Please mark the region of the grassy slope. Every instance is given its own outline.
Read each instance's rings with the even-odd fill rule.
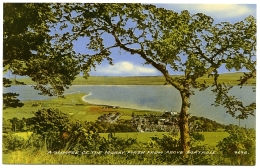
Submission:
[[[165,82],[165,78],[162,76],[134,76],[130,77],[110,76],[90,76],[87,80],[85,79],[81,76],[77,76],[77,78],[73,81],[72,85],[163,85]],[[220,83],[224,82],[228,83],[228,82],[233,85],[236,85],[240,82],[236,81],[243,75],[242,71],[237,73],[232,73],[220,74],[219,81]],[[206,81],[210,85],[211,85],[213,81],[213,77],[209,78],[206,76],[204,76],[200,78],[196,81],[202,82]],[[24,82],[27,84],[34,84],[34,82],[29,78],[22,78],[18,79],[20,82]],[[248,85],[255,85],[256,80],[255,79],[251,79],[248,81]]]
[[[3,110],[3,116],[6,120],[11,118],[16,117],[20,119],[24,117],[26,118],[31,117],[33,116],[32,112],[44,108],[57,108],[63,112],[69,114],[74,114],[70,116],[73,119],[84,121],[96,121],[99,116],[103,114],[106,114],[110,112],[118,112],[122,114],[121,119],[130,119],[133,111],[135,114],[142,113],[148,113],[161,114],[160,112],[156,111],[150,111],[134,109],[125,108],[111,109],[102,109],[103,105],[92,105],[88,103],[84,102],[81,98],[86,94],[80,93],[76,93],[78,94],[72,94],[66,95],[66,98],[54,98],[46,100],[42,100],[26,101],[24,102],[24,106],[20,108],[10,108]],[[43,105],[36,107],[31,106],[36,103],[40,103]]]

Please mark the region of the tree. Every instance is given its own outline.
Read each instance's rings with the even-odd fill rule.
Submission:
[[[44,135],[44,133],[51,132],[53,131],[54,132],[62,133],[68,131],[70,128],[70,121],[67,115],[67,114],[61,112],[60,110],[56,109],[42,109],[35,112],[34,113],[34,117],[29,118],[27,121],[27,125],[31,125],[32,127],[33,132],[34,132],[37,134]]]
[[[256,53],[256,22],[254,17],[250,16],[239,22],[234,24],[224,22],[213,25],[213,18],[200,13],[192,15],[187,11],[183,11],[179,13],[150,5],[132,4],[64,4],[64,16],[71,16],[68,19],[73,26],[72,30],[73,36],[67,36],[67,40],[72,42],[80,37],[85,37],[89,41],[86,45],[91,54],[82,54],[81,68],[87,79],[89,70],[106,59],[112,64],[111,49],[115,48],[119,48],[132,54],[138,55],[144,59],[144,64],[149,64],[161,72],[166,79],[166,83],[171,85],[179,91],[182,101],[182,105],[180,111],[179,122],[181,138],[182,151],[188,152],[190,140],[188,126],[189,111],[190,105],[190,96],[194,94],[194,88],[202,91],[211,86],[205,82],[201,83],[196,80],[203,76],[213,77],[214,81],[211,85],[212,90],[216,96],[215,106],[223,105],[232,116],[243,119],[250,115],[254,115],[255,102],[245,105],[227,92],[233,87],[225,83],[218,83],[219,74],[218,69],[223,66],[228,70],[234,69],[238,71],[244,68],[250,72],[239,80],[241,88],[250,77],[255,77]],[[184,75],[180,77],[172,77],[169,73],[168,68],[172,68],[175,71],[183,72]],[[72,11],[78,14],[71,15]],[[104,43],[109,40],[109,44]]]
[[[62,19],[60,10],[55,10],[54,5],[45,3],[3,3],[3,64],[4,72],[11,71],[14,75],[29,76],[35,83],[34,88],[41,91],[41,94],[52,96],[61,96],[66,88],[67,88],[79,73],[77,63],[76,56],[69,43],[62,45],[56,45],[58,37],[55,37],[52,32],[55,28],[55,24],[59,23]],[[5,85],[5,80],[4,81],[4,87]]]
[[[36,135],[40,135],[42,138],[42,142],[44,145],[45,150],[49,149],[58,149],[58,150],[63,147],[63,145],[61,141],[61,137],[71,129],[71,124],[67,114],[66,114],[62,112],[58,109],[54,109],[50,108],[51,109],[41,109],[35,112],[34,113],[34,117],[27,119],[27,123],[26,123]]]
[[[4,93],[3,96],[3,109],[9,108],[11,107],[15,108],[18,107],[22,107],[24,104],[22,102],[21,103],[19,99],[17,99],[17,96],[20,95],[16,93],[12,93],[8,92],[10,93]]]
[[[11,124],[12,122],[12,131],[15,132],[17,131],[17,126],[19,122],[19,119],[15,117],[11,119],[10,120]]]
[[[179,13],[150,5],[134,4],[101,4],[97,3],[93,4],[89,3],[83,4],[72,3],[70,4],[47,4],[50,15],[41,12],[41,15],[47,16],[46,21],[40,18],[46,31],[52,30],[52,33],[47,33],[43,45],[37,45],[37,50],[32,53],[33,57],[24,63],[29,76],[38,83],[34,89],[40,89],[43,93],[51,95],[61,95],[66,87],[70,85],[75,76],[80,71],[84,71],[84,77],[87,78],[91,68],[107,59],[112,66],[113,60],[111,54],[111,50],[115,48],[137,55],[144,59],[144,64],[149,64],[161,72],[165,79],[167,84],[169,84],[179,91],[182,102],[179,119],[179,124],[181,136],[181,147],[185,154],[190,148],[189,126],[188,123],[190,103],[190,96],[194,94],[194,89],[204,90],[210,86],[207,82],[200,83],[196,80],[205,75],[213,78],[212,89],[216,96],[215,105],[223,105],[232,116],[243,119],[250,115],[254,115],[255,102],[248,105],[245,105],[227,92],[233,87],[227,84],[218,82],[219,75],[218,68],[225,66],[227,70],[237,70],[246,69],[250,72],[246,74],[239,80],[242,87],[249,78],[255,77],[256,71],[255,67],[256,63],[256,21],[251,15],[240,22],[233,24],[226,22],[213,24],[213,18],[200,13],[192,15],[187,11],[183,11]],[[77,53],[73,50],[73,42],[80,37],[86,38],[86,44],[89,54]],[[168,70],[169,68],[183,73],[183,76],[171,76]],[[53,27],[60,29],[56,32]],[[38,32],[36,28],[33,32]],[[47,84],[52,84],[49,88]]]
[[[3,133],[10,133],[8,132],[12,131],[12,124],[10,120],[5,120],[3,117],[3,121],[2,124],[3,122],[2,127]]]

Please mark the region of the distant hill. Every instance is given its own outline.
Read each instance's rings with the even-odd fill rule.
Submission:
[[[75,80],[74,80],[72,84],[75,85],[164,85],[165,83],[165,78],[162,76],[125,76],[127,77],[119,76],[90,76],[87,80],[85,79],[81,76],[77,76]],[[239,80],[241,75],[242,76],[243,76],[243,72],[239,72],[235,73],[226,73],[220,74],[219,78],[219,82],[224,82],[229,83],[232,85],[236,85],[240,82],[236,81]],[[212,77],[205,76],[200,78],[196,81],[202,82],[206,81],[209,85],[211,85],[213,81],[213,77]],[[16,80],[20,81],[18,82],[23,82],[28,85],[35,84],[30,78],[20,78]],[[255,85],[256,81],[256,79],[250,79],[246,85]]]

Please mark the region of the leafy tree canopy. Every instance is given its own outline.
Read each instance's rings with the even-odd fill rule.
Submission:
[[[3,35],[3,61],[4,71],[10,71],[14,74],[25,76],[29,76],[33,81],[37,83],[34,88],[41,91],[43,94],[51,96],[56,95],[60,96],[71,83],[79,72],[77,66],[77,61],[75,58],[75,54],[70,44],[65,45],[57,45],[56,37],[52,35],[53,25],[59,23],[61,18],[53,6],[57,5],[38,3],[33,4],[31,3],[4,3],[4,11],[3,18],[4,22]]]

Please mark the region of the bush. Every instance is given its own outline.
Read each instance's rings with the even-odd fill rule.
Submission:
[[[197,132],[195,132],[191,134],[191,138],[196,141],[204,141],[205,139],[204,135]]]
[[[4,134],[3,137],[3,147],[8,150],[13,151],[19,150],[24,148],[25,142],[27,141],[23,140],[25,139],[21,137],[16,135],[10,134]]]
[[[228,132],[230,135],[226,138],[219,142],[217,146],[221,152],[222,152],[224,157],[229,159],[230,160],[230,164],[235,165],[253,165],[255,164],[256,150],[256,145],[255,138],[256,140],[255,130],[253,129],[247,129],[238,127],[234,127],[230,126]]]
[[[151,140],[155,142],[159,147],[161,149],[164,151],[176,151],[180,149],[180,138],[179,140],[176,136],[168,135],[162,135],[164,136],[160,139],[159,137],[151,137]]]
[[[63,132],[68,130],[69,129],[70,121],[67,114],[63,113],[58,109],[54,109],[50,108],[51,109],[42,109],[35,112],[34,113],[35,116],[27,120],[27,125],[32,126],[32,128],[33,132],[42,135],[44,135],[45,132],[55,131],[56,132]]]

